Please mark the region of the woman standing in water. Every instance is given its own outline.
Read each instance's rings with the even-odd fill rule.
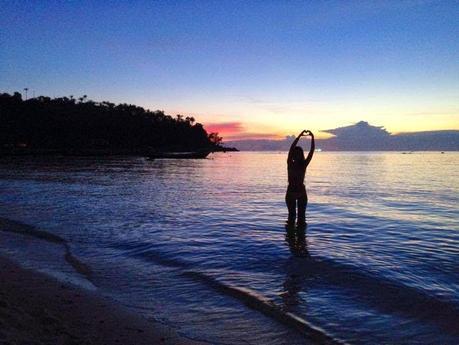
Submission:
[[[304,183],[306,169],[312,158],[315,148],[314,136],[312,132],[308,130],[303,130],[293,142],[290,148],[287,161],[288,171],[288,186],[286,196],[286,202],[289,214],[288,219],[288,224],[294,224],[296,216],[296,209],[298,206],[298,225],[306,225],[305,217],[305,213],[308,200]],[[306,136],[311,135],[311,146],[307,157],[305,159],[303,149],[296,145],[302,136]]]

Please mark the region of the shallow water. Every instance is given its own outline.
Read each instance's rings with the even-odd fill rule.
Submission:
[[[390,343],[429,343],[458,344],[459,338],[459,153],[321,153],[316,154],[307,172],[308,206],[307,212],[308,224],[305,234],[285,231],[286,153],[238,153],[216,154],[205,160],[164,160],[150,161],[140,158],[81,159],[58,158],[3,158],[0,162],[0,217],[22,222],[59,236],[67,243],[73,255],[91,267],[91,277],[80,276],[63,260],[54,260],[61,245],[31,236],[0,232],[0,251],[14,257],[27,266],[60,275],[74,276],[73,281],[89,280],[91,285],[147,317],[154,317],[174,326],[185,335],[214,343],[235,344],[294,344],[317,338],[316,331],[325,337],[355,344]]]

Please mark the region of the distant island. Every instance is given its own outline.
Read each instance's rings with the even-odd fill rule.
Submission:
[[[325,130],[321,132],[332,134],[333,137],[326,139],[316,139],[316,147],[325,151],[459,151],[459,130],[453,130],[431,131],[391,134],[383,127],[370,125],[368,122],[361,121],[353,125]],[[235,147],[240,150],[249,151],[287,151],[295,137],[293,136],[288,136],[282,140],[240,140],[227,142],[227,144]]]
[[[161,111],[151,111],[135,105],[127,104],[115,104],[107,101],[97,102],[88,99],[86,95],[79,98],[69,97],[53,98],[42,96],[24,100],[19,92],[12,94],[0,93],[0,154],[56,154],[79,155],[109,155],[114,154],[143,155],[156,151],[169,151],[173,152],[186,151],[230,151],[235,149],[222,146],[222,138],[216,133],[207,133],[203,125],[196,122],[194,118],[182,115],[170,116]]]

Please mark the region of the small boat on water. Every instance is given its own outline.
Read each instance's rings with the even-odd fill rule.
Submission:
[[[157,159],[203,159],[207,157],[210,153],[210,151],[194,151],[192,152],[158,152],[150,153],[148,157],[148,159],[152,160]]]

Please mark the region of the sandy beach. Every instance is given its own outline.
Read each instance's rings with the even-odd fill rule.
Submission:
[[[149,321],[116,305],[108,299],[63,283],[42,274],[22,268],[5,258],[0,257],[0,344],[37,344],[106,344],[203,344],[180,336],[172,329],[160,323]]]

